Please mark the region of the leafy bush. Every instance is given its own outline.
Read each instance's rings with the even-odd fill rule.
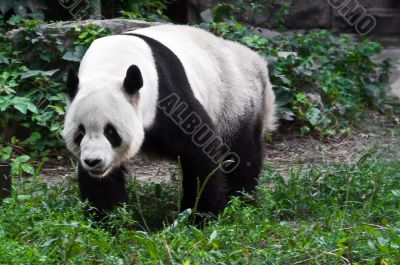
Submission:
[[[63,80],[65,68],[69,65],[79,62],[85,51],[92,41],[110,33],[103,29],[93,25],[73,29],[65,34],[65,38],[70,39],[71,47],[64,47],[65,40],[58,39],[57,34],[50,34],[45,37],[39,29],[41,22],[34,20],[23,20],[19,17],[12,17],[1,29],[10,29],[21,26],[21,30],[13,37],[6,35],[5,31],[0,32],[0,40],[2,44],[0,48],[0,90],[0,129],[2,133],[0,137],[0,157],[2,161],[15,160],[17,155],[25,155],[24,162],[26,162],[33,156],[41,161],[51,154],[50,151],[61,144],[60,133],[65,110],[65,101]],[[32,168],[22,167],[23,172],[33,174]]]
[[[222,37],[239,42],[260,53],[270,64],[270,77],[277,95],[280,118],[287,121],[296,121],[301,127],[301,132],[306,133],[314,130],[325,136],[332,136],[340,133],[349,134],[350,125],[361,119],[365,109],[369,107],[384,112],[385,87],[387,83],[390,64],[387,60],[380,64],[372,62],[371,57],[380,53],[382,47],[379,43],[365,40],[361,43],[352,42],[347,36],[337,37],[325,30],[311,32],[305,35],[293,33],[282,34],[270,40],[251,32],[243,25],[234,21],[203,23],[202,27]],[[278,56],[281,51],[293,52],[287,56]]]
[[[212,10],[213,18],[215,22],[222,22],[226,19],[236,20],[236,19],[254,26],[262,26],[270,28],[284,29],[285,19],[287,15],[288,15],[293,4],[293,0],[285,1],[279,5],[277,0],[237,0],[232,3],[232,1],[222,2],[218,3]],[[268,18],[267,21],[263,22],[258,21],[259,16]]]
[[[112,2],[108,1],[104,1],[103,5],[104,5],[103,9],[108,9],[109,11],[105,10],[106,13],[118,11],[120,13],[111,14],[111,17],[119,16],[119,14],[122,18],[133,19],[140,19],[148,21],[169,21],[168,17],[164,15],[165,10],[167,9],[167,5],[173,2],[175,0],[159,0],[155,1],[149,0],[121,0]],[[110,14],[105,14],[109,16]]]

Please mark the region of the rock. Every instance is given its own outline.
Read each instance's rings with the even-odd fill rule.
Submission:
[[[391,93],[395,96],[400,99],[400,75],[399,78],[392,83],[391,86]]]
[[[286,58],[292,55],[292,56],[297,57],[298,55],[298,53],[296,52],[288,52],[282,51],[277,53],[278,57]]]
[[[370,8],[379,7],[377,8],[384,7],[392,7],[399,1],[397,0],[382,0],[378,1],[374,0],[358,0],[360,5],[364,6],[366,8]]]
[[[367,10],[369,14],[371,14],[376,20],[376,25],[372,32],[372,34],[383,35],[396,35],[400,34],[400,9],[384,8],[371,8]]]
[[[367,35],[371,33],[376,34],[398,34],[400,31],[398,26],[400,22],[400,12],[398,4],[398,1],[390,0],[383,1],[363,0],[351,0],[346,2],[340,3],[336,6],[332,5],[332,25],[336,28],[343,31],[344,30],[355,31],[362,35]]]
[[[125,31],[148,27],[150,26],[162,24],[157,22],[148,22],[140,20],[116,19],[108,19],[106,20],[86,20],[82,21],[62,22],[59,26],[59,23],[54,23],[45,25],[43,30],[54,30],[58,29],[62,31],[67,31],[74,27],[78,26],[82,26],[90,24],[94,24],[109,30],[117,34],[119,34]]]
[[[368,18],[366,18],[358,24],[354,23],[359,19],[368,14],[376,17],[378,24],[376,33],[382,32],[385,33],[397,34],[400,30],[398,26],[400,22],[400,1],[396,0],[384,0],[380,1],[372,0],[351,0],[345,1],[329,0],[325,1],[303,0],[294,0],[289,13],[285,20],[285,26],[289,29],[303,29],[324,28],[341,31],[357,31],[361,34],[365,35],[371,32],[367,29],[363,29],[363,24],[368,23]],[[272,8],[269,7],[259,13],[247,12],[235,14],[239,21],[256,26],[265,26],[270,22],[277,10],[285,4],[288,0],[275,0]],[[222,1],[210,0],[188,0],[188,17],[190,23],[196,23],[201,22],[201,14],[204,10],[211,9]],[[225,0],[224,3],[228,3],[235,6],[238,0]],[[359,12],[363,16],[357,15]],[[393,16],[388,19],[388,15]],[[355,14],[352,10],[356,10]],[[348,21],[343,17],[347,17]]]
[[[214,20],[213,15],[211,9],[207,9],[203,11],[200,14],[201,20],[204,22],[212,22]]]
[[[120,34],[125,31],[148,27],[150,26],[162,24],[163,23],[154,23],[137,20],[117,19],[111,19],[107,20],[94,20],[72,21],[59,22],[47,24],[43,24],[38,27],[37,31],[40,38],[56,38],[65,48],[69,48],[73,47],[72,40],[77,36],[72,36],[77,34],[72,31],[76,27],[85,26],[91,24],[97,25],[110,31],[115,34]],[[15,45],[19,45],[21,38],[25,38],[23,27],[7,32],[7,37],[11,38]],[[79,49],[83,47],[76,47],[75,52],[71,52],[69,61],[79,61],[84,52],[84,49]],[[30,65],[35,60],[34,55],[30,53],[27,53],[20,56],[20,60]],[[64,54],[65,57],[68,54]]]
[[[295,0],[289,14],[287,17],[285,24],[287,28],[292,29],[297,29],[302,28],[306,29],[315,28],[331,28],[331,8],[328,1],[301,0],[300,0]]]
[[[248,26],[249,29],[254,33],[261,35],[267,39],[273,39],[278,36],[281,35],[279,32],[268,29],[267,28],[257,27]]]
[[[389,95],[393,95],[397,99],[397,103],[399,99],[400,100],[400,36],[387,36],[376,39],[384,45],[384,49],[382,50],[381,54],[372,57],[373,62],[377,63],[381,63],[384,59],[390,59],[393,67],[390,72],[389,83],[388,89]]]
[[[218,2],[219,1],[211,0],[188,0],[188,5],[187,3],[188,9],[188,22],[189,24],[193,24],[202,22],[201,13],[206,10],[209,9],[213,8]]]
[[[321,97],[320,94],[316,93],[307,93],[306,96],[309,100],[321,110],[325,109],[324,108],[324,105]]]
[[[75,27],[80,26],[84,26],[90,24],[94,24],[109,30],[116,34],[119,34],[125,31],[137,29],[162,24],[157,22],[148,22],[139,20],[117,19],[109,19],[105,20],[94,20],[72,21],[59,22],[47,24],[40,25],[38,30],[43,31],[44,35],[51,33],[55,33],[60,36],[62,36],[67,32],[68,32]],[[22,29],[16,29],[7,33],[8,36],[13,37]]]

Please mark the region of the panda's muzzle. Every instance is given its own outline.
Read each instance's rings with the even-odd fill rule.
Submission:
[[[106,172],[108,168],[102,168],[102,159],[84,159],[83,162],[85,163],[86,167],[85,167],[88,171],[90,175],[95,176],[101,176]]]
[[[84,137],[81,143],[80,147],[81,151],[80,156],[80,160],[83,167],[91,176],[96,177],[104,177],[112,167],[113,158],[114,152],[111,145],[108,140],[104,136],[93,133],[92,135],[88,134]]]
[[[85,164],[91,168],[93,168],[100,164],[102,161],[102,159],[84,159]]]

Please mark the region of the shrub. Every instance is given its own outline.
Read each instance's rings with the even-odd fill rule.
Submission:
[[[324,136],[331,136],[342,133],[347,134],[350,129],[350,125],[360,120],[365,109],[370,108],[384,112],[385,86],[387,84],[390,65],[389,61],[378,63],[373,62],[371,57],[380,53],[382,46],[378,43],[367,39],[360,43],[352,41],[348,36],[338,37],[325,30],[313,31],[305,35],[293,33],[282,34],[270,40],[248,30],[244,25],[234,21],[204,23],[200,26],[224,38],[238,42],[256,51],[266,58],[270,67],[270,77],[276,93],[280,119],[286,121],[293,121],[300,125],[301,133],[306,133],[313,130]],[[280,51],[293,52],[288,57],[278,56]]]
[[[287,15],[288,15],[293,4],[293,0],[288,0],[279,4],[277,0],[237,0],[235,1],[223,1],[217,4],[212,10],[213,18],[215,22],[222,22],[226,19],[240,20],[241,22],[245,22],[255,26],[261,26],[270,28],[274,28],[282,30],[284,29],[285,19]],[[260,17],[260,16],[268,19],[265,21],[258,21]]]
[[[107,16],[115,17],[120,15],[122,18],[133,19],[139,19],[149,21],[169,21],[168,17],[164,15],[165,10],[166,11],[168,4],[172,3],[175,0],[159,0],[155,1],[151,0],[128,0],[126,1],[103,1],[103,9]],[[107,14],[109,13],[115,13],[113,14]],[[114,12],[117,11],[118,13]]]
[[[11,29],[17,27],[21,27],[17,35],[10,37],[4,31],[0,32],[0,39],[2,44],[0,48],[0,104],[0,129],[2,133],[0,137],[0,157],[1,161],[15,160],[18,155],[26,155],[21,161],[26,162],[33,156],[40,160],[45,160],[52,150],[61,144],[59,136],[62,129],[62,121],[65,113],[64,78],[64,73],[67,66],[78,63],[92,40],[110,33],[94,25],[74,28],[65,34],[65,38],[70,39],[71,47],[64,47],[65,40],[58,39],[57,34],[49,34],[45,36],[38,28],[42,23],[36,20],[23,20],[18,17],[12,17],[2,28]],[[33,170],[26,167],[21,171],[32,174]]]

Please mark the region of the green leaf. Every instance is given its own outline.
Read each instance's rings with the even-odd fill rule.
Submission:
[[[94,239],[93,244],[96,246],[100,247],[104,249],[107,249],[111,247],[110,243],[106,241],[102,240],[95,240]]]
[[[39,132],[33,132],[28,138],[23,141],[29,144],[34,144],[40,139],[41,139],[42,136],[41,135]]]
[[[32,165],[25,163],[21,165],[21,167],[22,171],[31,175],[34,175],[35,171]]]
[[[191,231],[194,235],[197,240],[199,241],[203,239],[204,239],[204,237],[201,231],[196,228],[192,226],[189,226],[189,227]]]
[[[54,69],[52,70],[45,71],[39,70],[29,70],[21,74],[21,79],[24,79],[40,75],[45,77],[47,76],[51,76],[58,71],[58,69]]]
[[[0,111],[5,111],[8,107],[12,105],[11,98],[14,96],[10,95],[7,95],[9,96],[0,97]]]
[[[219,3],[212,9],[213,19],[216,22],[220,22],[230,17],[233,11],[233,6],[229,4],[221,3]]]
[[[378,99],[380,96],[380,89],[379,87],[375,85],[370,83],[371,84],[366,84],[364,88],[366,92],[366,93],[370,98],[374,99]]]
[[[305,102],[306,100],[306,94],[302,92],[299,92],[295,94],[295,97],[297,101],[301,102]]]
[[[66,114],[65,113],[64,109],[62,107],[58,106],[51,106],[51,108],[55,110],[57,113],[57,114],[62,115]]]
[[[11,146],[8,146],[4,148],[3,147],[1,157],[1,161],[8,161],[10,158],[12,153],[12,149],[13,150]]]
[[[16,96],[11,99],[12,103],[15,109],[19,110],[21,113],[26,114],[28,109],[28,105],[31,104],[30,99],[28,98]]]
[[[51,244],[59,239],[58,237],[54,238],[51,238],[49,239],[40,246],[42,247],[47,247],[51,245]]]
[[[21,113],[26,114],[27,112],[28,107],[27,104],[23,103],[24,102],[20,102],[18,103],[14,103],[14,108],[21,112]]]
[[[302,126],[300,129],[300,131],[302,135],[309,133],[311,129],[307,126]]]
[[[88,36],[88,32],[86,31],[82,32],[78,37],[78,38],[82,39]]]
[[[21,155],[23,156],[19,156],[14,159],[13,162],[18,163],[24,163],[26,162],[31,158],[27,155]]]
[[[280,119],[286,120],[289,121],[293,121],[296,115],[293,112],[290,108],[284,107],[279,107],[277,111]]]
[[[31,195],[24,195],[22,194],[17,196],[17,200],[22,201],[27,201],[31,199]]]
[[[279,77],[284,84],[290,87],[291,85],[292,87],[292,81],[285,76],[281,75]]]
[[[321,117],[321,112],[320,110],[316,108],[312,108],[306,113],[306,117],[308,121],[309,121],[311,125],[315,126],[319,121]]]
[[[29,103],[28,102],[27,107],[32,113],[38,114],[39,112],[36,106],[37,105],[32,104],[34,103]]]
[[[52,131],[56,131],[60,128],[61,124],[57,123],[52,123],[50,129]]]
[[[62,59],[69,61],[78,62],[80,62],[86,50],[86,47],[79,45],[80,46],[76,46],[74,51],[69,51],[63,55]]]
[[[218,234],[217,231],[218,230],[214,230],[211,234],[209,238],[208,244],[212,243],[216,238]]]

